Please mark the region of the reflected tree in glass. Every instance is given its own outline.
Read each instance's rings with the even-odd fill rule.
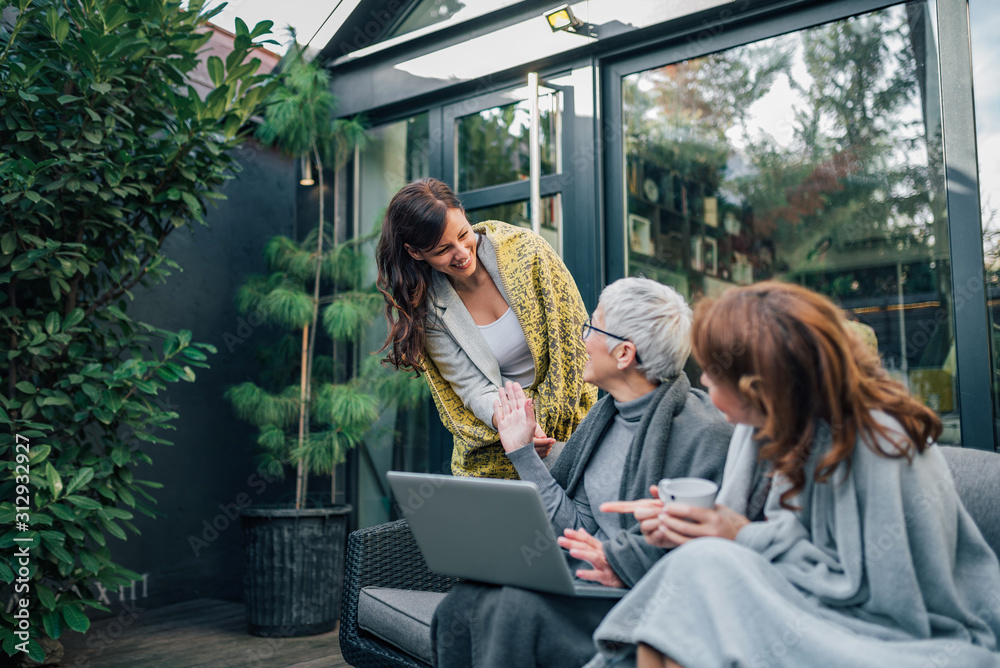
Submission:
[[[717,294],[727,286],[773,277],[801,283],[835,298],[847,311],[876,328],[883,360],[901,379],[942,413],[956,411],[950,271],[943,171],[940,103],[935,44],[925,3],[911,3],[627,76],[622,83],[628,213],[653,222],[655,255],[629,255],[629,270],[685,288],[690,296]],[[717,248],[718,268],[703,263],[704,251]]]
[[[459,192],[495,185],[525,180],[529,177],[530,167],[529,143],[530,111],[528,102],[519,102],[489,109],[457,119],[456,132],[458,145],[457,176]],[[553,174],[556,170],[555,128],[557,111],[555,95],[542,95],[540,99],[540,116],[541,174]]]

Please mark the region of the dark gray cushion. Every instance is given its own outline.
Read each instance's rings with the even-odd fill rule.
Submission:
[[[430,625],[435,610],[447,593],[430,592],[374,587],[365,587],[360,591],[358,603],[358,626],[407,653],[429,664],[433,663],[431,653]]]
[[[954,447],[940,447],[951,469],[959,497],[993,550],[1000,557],[1000,454],[968,448]]]

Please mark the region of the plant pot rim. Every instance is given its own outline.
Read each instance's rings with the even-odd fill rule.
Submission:
[[[349,514],[353,507],[349,504],[339,504],[331,507],[296,509],[285,506],[270,506],[248,507],[240,510],[241,516],[248,517],[322,517]]]

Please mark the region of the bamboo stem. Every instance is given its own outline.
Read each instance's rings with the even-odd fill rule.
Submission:
[[[298,445],[301,453],[304,443],[306,415],[307,383],[307,365],[306,367],[308,348],[309,326],[308,324],[303,328],[302,351],[302,361],[300,395],[299,428]],[[307,491],[307,484],[304,458],[300,457],[297,466],[296,499],[296,510],[303,508]]]
[[[318,309],[320,293],[321,273],[323,261],[324,202],[325,202],[323,164],[319,153],[314,149],[313,153],[317,164],[317,171],[319,190],[319,215],[317,241],[316,270],[314,283],[312,329],[309,345],[308,368],[308,381],[307,394],[311,392],[311,376],[313,361],[315,353],[316,338],[318,326]]]

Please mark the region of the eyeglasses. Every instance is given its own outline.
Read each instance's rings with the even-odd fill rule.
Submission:
[[[632,342],[634,346],[634,342],[627,338],[619,336],[593,326],[589,320],[582,326],[582,339],[585,340],[588,338],[592,331],[596,331],[618,340]],[[638,352],[636,349],[635,358],[637,364],[643,364]]]

